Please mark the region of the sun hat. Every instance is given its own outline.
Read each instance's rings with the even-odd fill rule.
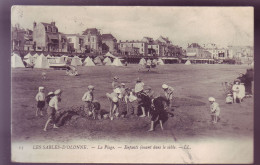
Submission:
[[[228,94],[228,96],[231,96],[233,94]]]
[[[57,89],[54,93],[56,95],[58,95],[62,93],[61,89]]]
[[[168,87],[168,85],[164,84],[162,86],[163,89],[167,89]]]
[[[93,85],[89,85],[88,88],[89,89],[94,89],[94,86]]]
[[[125,86],[125,83],[121,83],[122,86]]]
[[[121,92],[119,88],[115,88],[117,89],[114,89],[114,93],[120,94]]]
[[[143,91],[143,87],[141,86],[137,86],[135,89],[135,93],[137,93]]]
[[[45,88],[41,86],[39,87],[39,91]]]
[[[48,95],[50,95],[55,94],[53,92],[49,92]]]
[[[210,96],[208,100],[214,102],[215,100],[215,98],[211,97]]]

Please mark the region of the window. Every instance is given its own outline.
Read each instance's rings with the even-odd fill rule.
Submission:
[[[142,53],[144,51],[143,47],[142,49]]]
[[[50,26],[46,27],[48,28],[48,32],[51,32],[51,27]]]
[[[92,39],[92,42],[96,41],[95,40],[94,36]]]

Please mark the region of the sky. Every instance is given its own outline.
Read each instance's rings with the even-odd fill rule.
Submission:
[[[100,29],[102,34],[106,33],[110,33],[119,40],[123,41],[128,40],[140,40],[145,36],[155,39],[159,38],[160,36],[167,37],[171,40],[173,44],[186,48],[189,43],[200,43],[198,44],[214,43],[221,47],[225,47],[229,45],[249,46],[253,46],[254,42],[254,11],[253,7],[158,7],[136,6],[134,7],[112,6],[41,6],[13,6],[11,12],[11,25],[19,24],[23,28],[33,30],[33,22],[44,22],[49,23],[54,20],[60,32],[67,34],[73,34],[77,33],[82,34],[82,31],[88,28],[95,28]]]

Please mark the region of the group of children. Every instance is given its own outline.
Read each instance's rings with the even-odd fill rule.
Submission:
[[[151,116],[151,127],[149,131],[154,131],[154,122],[158,119],[162,130],[163,130],[162,117],[165,113],[172,115],[170,111],[173,103],[174,97],[173,93],[174,89],[166,84],[161,85],[164,92],[164,96],[159,96],[154,94],[154,92],[150,86],[145,87],[145,85],[139,77],[137,80],[134,89],[127,88],[124,83],[119,83],[118,78],[119,77],[115,77],[112,83],[113,93],[105,93],[110,103],[109,117],[111,121],[112,119],[120,117],[128,117],[132,115],[142,117]],[[49,124],[51,121],[53,124],[53,128],[59,128],[54,124],[56,124],[55,117],[59,110],[58,105],[61,100],[61,95],[62,91],[59,89],[54,92],[49,92],[46,98],[44,92],[44,87],[39,87],[39,91],[36,96],[37,105],[36,116],[40,115],[43,116],[43,110],[44,109],[46,102],[48,106],[47,111],[48,119],[46,122],[43,130],[46,131]],[[98,114],[93,103],[94,103],[94,88],[93,84],[88,86],[88,91],[83,94],[82,100],[84,103],[84,111],[87,116],[93,116],[94,120]],[[217,123],[220,112],[220,109],[218,103],[216,103],[214,98],[210,96],[209,100],[210,104],[210,111],[212,118],[213,123]],[[125,105],[123,108],[120,106]],[[141,116],[139,110],[140,108]]]
[[[44,87],[39,87],[39,91],[36,96],[35,98],[37,102],[37,107],[35,116],[36,115],[37,117],[39,112],[42,117],[43,115],[43,107],[44,109],[46,102],[48,106],[47,108],[47,112],[48,118],[46,122],[43,130],[46,131],[47,131],[48,124],[51,122],[53,123],[53,128],[59,128],[56,126],[56,122],[55,117],[57,112],[58,114],[59,110],[58,105],[61,100],[61,95],[62,91],[59,89],[54,92],[49,92],[47,96],[45,98]]]

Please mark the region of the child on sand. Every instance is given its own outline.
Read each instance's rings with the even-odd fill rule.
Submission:
[[[37,102],[37,105],[36,116],[38,116],[38,112],[40,112],[40,115],[43,116],[43,109],[45,105],[45,100],[44,87],[39,87],[39,91],[36,96],[35,98]]]
[[[46,131],[47,131],[47,127],[50,121],[53,121],[53,128],[60,128],[56,126],[56,116],[55,116],[58,111],[59,113],[58,103],[59,103],[61,99],[61,95],[62,91],[59,89],[55,91],[54,94],[55,96],[51,98],[50,103],[49,101],[49,105],[47,109],[48,119],[46,122],[45,126],[43,130]]]
[[[217,123],[220,113],[220,111],[219,104],[215,102],[215,98],[211,97],[209,97],[210,106],[210,110],[212,121],[213,123]]]

